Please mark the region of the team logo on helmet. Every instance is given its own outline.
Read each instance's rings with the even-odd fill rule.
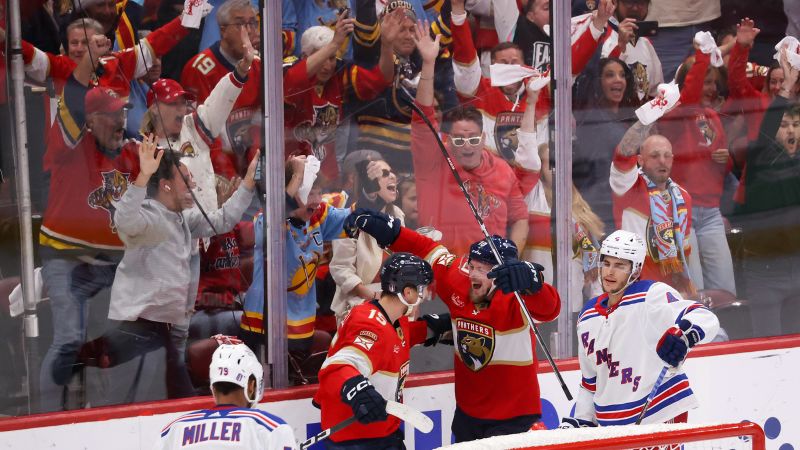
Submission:
[[[308,143],[311,147],[314,154],[319,160],[324,160],[326,153],[325,144],[332,143],[335,139],[335,133],[338,125],[339,111],[338,107],[327,102],[325,105],[315,105],[313,108],[313,116],[311,120],[300,123],[294,131],[295,138],[299,141]]]
[[[515,151],[518,146],[518,137],[517,133],[521,123],[522,117],[522,113],[516,112],[501,112],[496,116],[494,134],[496,148],[501,157],[510,162],[514,161],[515,157]]]
[[[115,169],[107,172],[101,172],[102,178],[102,185],[91,192],[88,196],[87,201],[90,207],[94,209],[103,209],[107,211],[109,215],[109,224],[114,231],[116,228],[113,223],[113,218],[112,214],[115,209],[111,201],[119,201],[127,189],[129,173],[124,173]]]
[[[477,371],[488,365],[492,358],[495,341],[493,328],[484,324],[460,318],[456,319],[457,341],[457,346],[459,357],[470,370]]]

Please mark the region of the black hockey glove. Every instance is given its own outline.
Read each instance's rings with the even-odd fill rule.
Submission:
[[[388,419],[388,415],[385,409],[387,402],[375,389],[373,385],[362,375],[357,375],[345,381],[342,388],[341,395],[342,401],[350,406],[356,419],[360,422],[366,424],[374,422],[383,421]]]
[[[585,427],[597,427],[597,425],[593,422],[581,419],[570,417],[563,418],[560,426],[558,427],[561,429],[582,428]]]
[[[486,276],[490,279],[494,279],[495,285],[505,293],[508,294],[516,291],[522,294],[534,294],[540,291],[543,285],[543,273],[544,267],[539,264],[526,261],[514,260],[504,263],[492,269]]]
[[[359,229],[374,237],[378,244],[384,248],[392,244],[397,238],[400,232],[400,221],[384,213],[364,208],[357,208],[351,215],[347,217],[344,223],[344,229],[348,236],[355,238],[358,234]]]
[[[668,329],[662,336],[657,344],[656,350],[659,357],[668,364],[673,367],[678,367],[685,359],[689,350],[700,341],[701,337],[698,330],[693,328],[691,322],[683,318],[679,324]]]
[[[422,318],[427,324],[428,328],[432,331],[433,335],[424,342],[424,346],[434,346],[438,343],[450,345],[454,344],[452,337],[451,317],[449,313],[444,313],[442,314],[431,314],[423,315]],[[444,336],[449,332],[450,332],[449,338]]]

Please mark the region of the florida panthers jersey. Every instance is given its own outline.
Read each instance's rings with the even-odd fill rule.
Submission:
[[[368,379],[384,399],[401,402],[404,382],[409,372],[410,347],[425,341],[427,329],[424,321],[409,322],[405,315],[392,324],[377,299],[354,307],[339,328],[319,374],[320,386],[314,400],[321,408],[321,429],[327,429],[353,415],[352,409],[340,399],[342,386],[346,380],[360,374]],[[391,415],[387,420],[368,424],[355,423],[333,435],[331,439],[338,442],[355,439],[386,437],[398,429],[401,420]]]
[[[635,422],[665,363],[656,353],[656,345],[666,330],[685,319],[689,320],[703,343],[712,341],[719,329],[719,322],[715,315],[700,303],[683,299],[676,290],[663,283],[643,280],[634,283],[627,288],[620,302],[613,306],[608,307],[608,295],[604,294],[588,301],[578,319],[577,329],[579,361],[582,377],[575,410],[575,418],[593,421],[603,426],[631,424]],[[642,423],[663,423],[695,407],[697,403],[683,368],[678,368],[673,375],[665,379],[650,404]]]
[[[259,123],[261,100],[259,88],[262,82],[262,61],[258,57],[253,61],[251,69],[239,95],[228,118],[224,131],[221,135],[224,149],[233,151],[237,156],[245,155],[253,142],[250,131],[251,127]],[[222,53],[219,41],[204,50],[187,62],[181,74],[181,85],[187,90],[196,95],[198,103],[202,103],[210,94],[220,80],[235,70],[234,66]]]
[[[293,432],[290,426],[278,417],[257,409],[242,408],[231,405],[220,405],[214,408],[197,411],[183,415],[163,428],[154,448],[163,450],[176,449],[216,449],[220,448],[238,449],[292,450],[297,448]]]
[[[403,227],[397,241],[390,247],[394,251],[409,252],[428,260],[433,267],[436,293],[448,307],[451,316],[455,347],[454,365],[456,405],[469,416],[481,419],[502,420],[524,415],[541,414],[541,408],[534,340],[530,327],[513,295],[495,291],[488,308],[481,310],[475,309],[469,297],[470,284],[465,257],[458,258],[430,239]],[[560,311],[560,297],[552,286],[544,284],[542,290],[533,295],[523,295],[526,306],[535,320],[548,321],[555,319]]]

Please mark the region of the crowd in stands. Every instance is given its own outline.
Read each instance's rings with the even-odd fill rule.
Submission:
[[[39,375],[40,411],[62,410],[72,377],[89,366],[107,370],[129,363],[136,377],[114,379],[112,385],[129,393],[125,400],[157,398],[153,386],[165,386],[168,397],[193,396],[202,386],[189,380],[191,347],[214,334],[237,335],[257,350],[267,331],[264,221],[282,214],[285,224],[286,308],[291,382],[312,382],[337,326],[354,306],[380,295],[378,272],[388,254],[369,234],[348,238],[341,225],[356,206],[382,211],[460,255],[484,235],[473,215],[478,214],[489,232],[513,240],[524,259],[542,264],[547,283],[554,279],[554,154],[550,136],[554,94],[548,82],[552,59],[551,2],[541,0],[283,0],[283,55],[264,54],[258,0],[190,2],[204,18],[199,28],[185,27],[184,0],[40,0],[23,2],[22,50],[27,84],[49,87],[43,102],[44,174],[33,174],[46,193],[38,235],[38,260],[52,315],[52,338]],[[747,330],[737,337],[800,333],[800,179],[798,86],[800,13],[791,3],[754,8],[754,2],[727,0],[573,0],[571,33],[573,198],[572,284],[567,294],[570,313],[577,316],[586,299],[598,295],[599,242],[615,228],[642,234],[649,250],[642,277],[666,282],[690,298],[706,298],[719,291],[744,300]],[[257,178],[278,175],[257,164],[264,152],[262,104],[265,98],[284,98],[285,211],[264,211]],[[283,93],[263,90],[263,70],[283,62]],[[669,110],[652,121],[641,113],[646,108]],[[95,327],[89,318],[98,312],[109,321]],[[165,369],[168,382],[151,375]]]

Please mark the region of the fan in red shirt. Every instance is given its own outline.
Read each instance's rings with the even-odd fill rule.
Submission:
[[[427,330],[425,321],[409,321],[409,317],[421,301],[423,289],[433,280],[433,272],[429,263],[414,255],[397,252],[384,263],[380,273],[382,293],[380,298],[354,307],[340,326],[319,375],[320,385],[313,402],[321,408],[321,428],[327,429],[355,415],[359,423],[351,425],[332,435],[326,447],[330,449],[354,449],[358,448],[405,449],[399,419],[385,413],[386,399],[402,403],[404,382],[409,372],[410,347],[425,341]]]
[[[390,85],[394,76],[394,61],[392,42],[396,37],[403,15],[402,10],[396,10],[385,17],[381,31],[381,56],[378,64],[370,69],[350,63],[339,64],[336,55],[353,29],[355,20],[342,15],[337,19],[335,32],[326,26],[309,27],[303,34],[301,40],[303,59],[286,70],[284,78],[284,108],[286,132],[286,157],[298,154],[314,155],[322,162],[321,173],[327,180],[337,180],[339,173],[334,149],[336,130],[342,115],[342,103],[346,90],[351,89],[358,100],[368,101],[373,99]]]
[[[472,243],[468,257],[458,257],[432,240],[400,225],[398,221],[382,213],[359,208],[345,221],[345,228],[351,235],[356,228],[373,236],[380,245],[396,252],[407,252],[426,258],[432,265],[437,296],[448,306],[449,314],[424,317],[438,338],[449,332],[453,333],[455,344],[454,362],[456,407],[452,428],[456,442],[527,431],[541,418],[541,406],[532,330],[513,293],[518,292],[535,321],[552,321],[560,313],[560,297],[553,287],[543,282],[542,265],[518,260],[517,248],[512,241],[496,236],[490,238],[505,263],[499,264],[486,240]]]
[[[207,98],[220,79],[232,72],[236,63],[244,57],[245,53],[240,31],[244,27],[254,48],[259,48],[260,44],[259,23],[255,9],[249,0],[228,0],[215,10],[220,29],[220,40],[190,59],[184,67],[181,76],[180,84],[195,96],[199,105]],[[248,79],[234,105],[221,138],[221,144],[212,147],[212,158],[218,166],[235,167],[239,174],[244,174],[252,153],[258,144],[260,129],[260,111],[262,100],[260,91],[262,80],[262,59],[256,56],[251,66]],[[217,154],[221,148],[224,153],[224,158]]]

